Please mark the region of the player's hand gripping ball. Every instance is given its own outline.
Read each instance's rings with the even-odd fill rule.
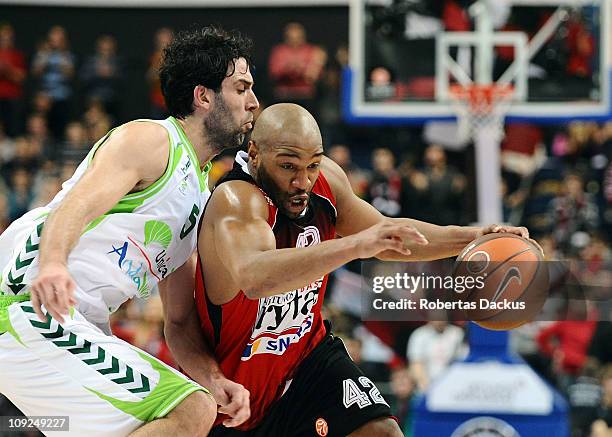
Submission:
[[[509,330],[533,320],[540,312],[548,294],[549,282],[548,270],[540,248],[528,239],[509,233],[491,233],[478,238],[467,245],[461,252],[457,258],[454,271],[455,279],[472,277],[470,284],[474,285],[457,294],[457,298],[470,303],[465,311],[467,320],[473,321],[482,327],[493,330]]]

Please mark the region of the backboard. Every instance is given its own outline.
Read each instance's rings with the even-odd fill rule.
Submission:
[[[345,72],[343,106],[346,119],[350,122],[369,123],[421,123],[429,120],[454,118],[454,112],[448,92],[454,84],[503,82],[513,86],[514,93],[506,120],[528,120],[541,123],[581,119],[600,120],[612,118],[611,100],[612,63],[610,54],[612,36],[610,24],[612,12],[611,0],[458,0],[451,2],[416,0],[350,0],[350,69]]]

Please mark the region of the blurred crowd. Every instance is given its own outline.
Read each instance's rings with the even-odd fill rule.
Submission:
[[[172,29],[162,28],[154,35],[151,50],[143,50],[149,66],[140,85],[122,83],[122,61],[117,40],[110,34],[100,35],[92,54],[72,54],[67,29],[53,25],[34,53],[22,53],[16,44],[15,29],[6,23],[0,25],[0,232],[29,209],[49,203],[96,141],[121,121],[121,91],[125,86],[149,86],[149,112],[142,117],[163,118],[166,114],[156,73],[164,46],[174,37]],[[425,127],[377,128],[349,127],[342,122],[339,99],[343,68],[349,62],[346,44],[330,50],[308,41],[306,30],[300,23],[288,23],[277,45],[269,51],[268,76],[256,80],[268,82],[273,92],[267,104],[283,101],[297,102],[313,112],[321,125],[327,155],[344,169],[355,192],[388,217],[406,216],[443,225],[472,223],[475,218],[476,183],[472,145],[454,149],[431,140]],[[612,123],[573,122],[563,125],[544,127],[525,123],[508,125],[501,148],[504,222],[527,226],[545,249],[547,259],[576,258],[586,262],[585,275],[596,276],[610,269],[612,255]],[[414,401],[452,361],[469,353],[463,327],[443,322],[416,324],[362,322],[348,295],[359,288],[358,266],[350,265],[335,273],[325,308],[326,316],[333,320],[336,331],[343,336],[352,357],[379,386],[391,403],[406,435],[410,437]],[[572,437],[606,436],[612,424],[612,330],[609,322],[579,321],[530,323],[512,332],[512,346],[537,372],[565,395],[572,408]],[[163,324],[160,298],[155,295],[145,301],[130,301],[113,316],[113,333],[170,364],[175,364],[163,338]],[[232,166],[232,156],[227,153],[216,160],[211,175],[211,184]],[[0,415],[10,414],[12,407],[0,396]]]

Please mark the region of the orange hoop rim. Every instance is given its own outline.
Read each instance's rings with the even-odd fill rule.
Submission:
[[[458,84],[449,85],[449,95],[453,98],[458,101],[468,102],[472,108],[492,107],[496,102],[510,99],[514,93],[514,87],[511,85],[500,85],[495,83],[489,84],[474,84],[466,86]]]

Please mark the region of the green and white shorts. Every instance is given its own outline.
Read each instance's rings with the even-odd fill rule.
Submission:
[[[165,416],[190,394],[199,391],[209,392],[177,371],[146,353],[115,337],[107,335],[86,320],[76,309],[62,325],[48,315],[45,323],[40,321],[26,296],[0,296],[0,391],[28,416],[69,416],[69,431],[45,432],[46,435],[90,437],[97,436],[125,436],[145,423]]]

